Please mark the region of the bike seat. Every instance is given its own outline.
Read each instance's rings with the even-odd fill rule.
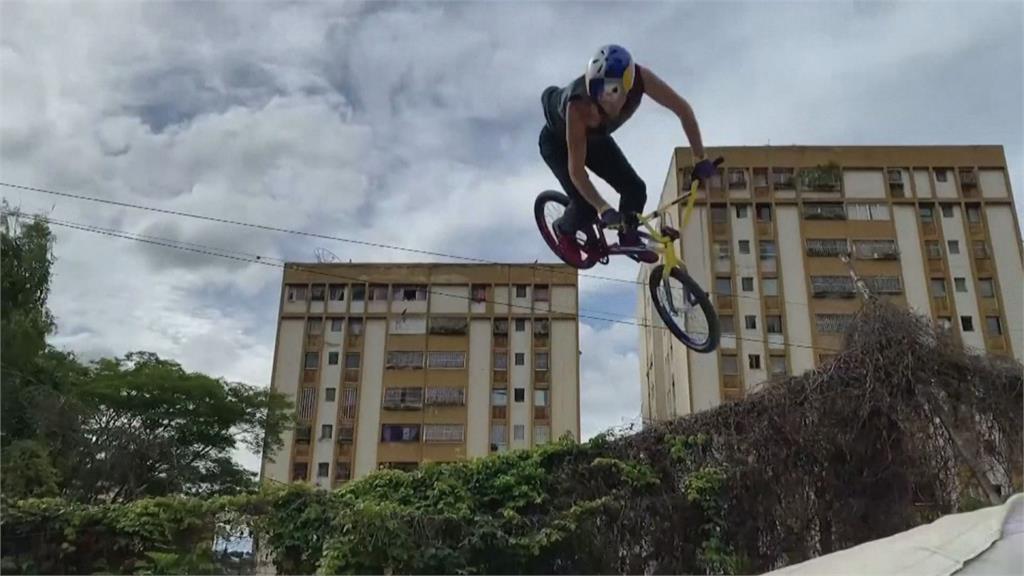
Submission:
[[[661,228],[660,233],[665,236],[673,240],[677,240],[680,238],[680,234],[678,230],[664,224]]]

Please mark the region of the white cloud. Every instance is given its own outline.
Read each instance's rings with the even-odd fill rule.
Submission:
[[[1022,6],[1012,3],[639,3],[435,3],[0,3],[0,168],[3,180],[220,217],[487,259],[555,261],[536,233],[531,213],[535,194],[557,185],[536,151],[542,120],[539,97],[545,85],[566,83],[579,74],[594,47],[612,41],[624,44],[694,104],[707,145],[921,143],[992,143],[1005,145],[1015,189],[1022,190]],[[62,327],[54,342],[94,355],[149,349],[180,360],[187,368],[261,384],[269,379],[280,271],[58,229],[57,266],[51,301]],[[314,247],[328,247],[345,260],[419,260],[417,255],[92,204],[3,189],[11,203],[61,218],[291,260],[311,260]],[[590,435],[640,412],[635,327],[585,322],[581,328],[584,435]],[[672,148],[687,142],[676,119],[650,103],[615,137],[648,186],[649,209],[659,196]],[[585,272],[580,282],[582,307],[632,316],[637,286],[592,278],[597,275],[636,281],[638,264],[621,259]],[[599,189],[614,202],[614,193],[598,180]]]

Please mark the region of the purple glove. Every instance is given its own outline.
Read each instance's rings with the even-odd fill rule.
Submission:
[[[702,182],[706,181],[716,174],[717,169],[714,163],[711,160],[705,159],[698,162],[692,171],[691,178]]]

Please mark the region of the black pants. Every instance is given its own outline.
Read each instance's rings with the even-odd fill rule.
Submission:
[[[599,135],[588,137],[585,166],[609,184],[620,196],[619,211],[625,214],[642,212],[646,203],[646,185],[637,174],[611,136]],[[571,233],[597,221],[596,209],[585,200],[573,184],[568,167],[568,151],[565,135],[555,132],[545,125],[540,134],[539,145],[541,155],[558,180],[571,201],[560,224],[563,233]]]

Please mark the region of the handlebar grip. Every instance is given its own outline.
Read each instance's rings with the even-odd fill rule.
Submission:
[[[724,157],[720,156],[713,161],[713,165],[717,167],[718,166],[724,162]]]

